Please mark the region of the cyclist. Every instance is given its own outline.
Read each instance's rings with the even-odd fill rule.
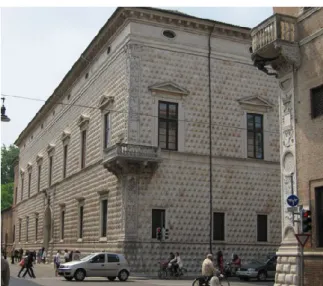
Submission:
[[[205,276],[209,277],[210,285],[211,286],[220,286],[219,278],[216,276],[220,275],[220,271],[216,268],[215,267],[213,263],[213,256],[212,254],[208,254],[205,260],[203,261],[202,266],[202,275]]]

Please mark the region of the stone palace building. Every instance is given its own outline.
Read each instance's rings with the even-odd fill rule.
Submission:
[[[253,258],[265,259],[267,254],[277,251],[281,238],[281,219],[278,89],[276,81],[255,68],[250,58],[249,49],[251,45],[250,29],[194,17],[177,12],[151,8],[118,8],[92,41],[56,89],[15,142],[20,149],[19,172],[15,190],[15,246],[30,249],[46,246],[49,257],[58,249],[78,249],[84,254],[94,251],[108,250],[125,253],[134,272],[156,271],[159,259],[167,257],[170,251],[179,251],[188,271],[200,271],[201,261],[209,251],[223,250],[226,260],[235,252],[246,262]],[[156,228],[161,226],[169,229],[169,239],[160,243],[156,238]]]
[[[265,20],[252,30],[252,57],[256,65],[271,67],[273,73],[277,74],[279,90],[277,94],[279,101],[280,126],[281,185],[282,219],[282,241],[278,253],[278,259],[275,286],[294,286],[298,285],[311,286],[323,286],[323,144],[323,9],[319,7],[274,7],[274,15]],[[300,259],[301,253],[301,247],[294,235],[304,232],[299,224],[299,215],[295,214],[293,222],[292,212],[288,211],[287,199],[290,194],[297,195],[303,208],[311,211],[312,229],[306,232],[310,237],[305,246],[303,264]]]

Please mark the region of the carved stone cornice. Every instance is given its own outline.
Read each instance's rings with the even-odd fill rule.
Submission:
[[[36,157],[36,161],[38,165],[42,163],[43,159],[43,155],[42,154],[38,154]]]
[[[54,152],[55,148],[55,144],[53,144],[49,143],[46,149],[47,153],[49,154]]]
[[[209,34],[212,30],[214,36],[229,38],[232,40],[244,41],[247,43],[250,39],[250,29],[214,21],[199,18],[178,12],[153,8],[145,8],[119,7],[100,30],[97,36],[91,42],[75,63],[56,89],[32,120],[22,132],[14,143],[19,146],[23,140],[34,127],[38,124],[40,120],[54,105],[61,96],[67,93],[70,88],[80,76],[82,76],[89,65],[103,48],[114,39],[120,31],[129,21],[142,22],[149,22],[155,24],[177,28],[186,29],[199,34]]]
[[[77,123],[80,128],[83,129],[87,127],[89,123],[90,119],[90,116],[86,114],[84,114],[80,115],[80,116]]]
[[[70,140],[71,132],[69,130],[65,130],[62,132],[61,139],[64,145]]]
[[[28,162],[27,167],[28,172],[29,174],[32,170],[32,163],[30,162]]]
[[[103,111],[104,109],[108,109],[114,102],[114,97],[112,96],[107,95],[109,94],[103,94],[100,99],[99,104],[99,108]]]

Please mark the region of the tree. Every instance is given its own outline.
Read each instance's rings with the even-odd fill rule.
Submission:
[[[11,206],[13,201],[14,185],[14,169],[15,163],[19,156],[19,150],[16,146],[12,145],[11,145],[7,148],[4,144],[1,148],[1,204],[1,209],[5,209]]]
[[[1,183],[4,184],[14,182],[14,164],[17,159],[18,159],[19,155],[19,150],[15,145],[11,145],[7,148],[4,144],[1,148]]]

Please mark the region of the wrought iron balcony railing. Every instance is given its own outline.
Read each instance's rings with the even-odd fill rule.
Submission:
[[[275,14],[269,18],[264,21],[251,31],[252,43],[252,47],[253,53],[257,53],[257,51],[261,49],[278,40],[293,43],[297,41],[297,33],[296,18],[287,15]]]

